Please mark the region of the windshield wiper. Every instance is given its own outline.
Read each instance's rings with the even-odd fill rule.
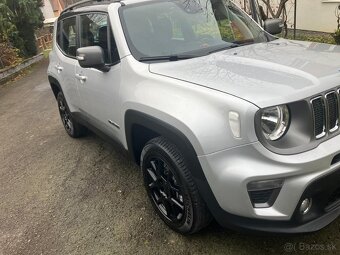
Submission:
[[[223,46],[218,48],[211,51],[210,50],[208,54],[216,53],[217,52],[230,49],[238,47],[242,46],[241,45],[234,43],[236,44],[232,44],[227,46]]]
[[[208,53],[209,54],[215,53],[221,51],[230,49],[239,47],[249,45],[254,43],[255,42],[250,42],[236,43],[236,42],[226,46],[220,46],[222,47],[213,50]]]
[[[199,56],[193,55],[170,55],[168,56],[154,56],[142,57],[138,60],[142,62],[151,61],[175,61],[189,59],[194,58]]]

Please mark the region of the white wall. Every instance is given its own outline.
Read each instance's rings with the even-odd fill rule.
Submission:
[[[297,0],[297,28],[300,29],[317,31],[328,32],[334,32],[337,27],[337,19],[335,15],[335,11],[336,7],[340,4],[340,0],[333,1],[319,0]],[[293,16],[294,12],[291,13]],[[292,20],[292,18],[289,19]]]
[[[55,17],[52,6],[49,0],[44,0],[44,5],[41,9],[46,20],[47,19],[53,18]]]

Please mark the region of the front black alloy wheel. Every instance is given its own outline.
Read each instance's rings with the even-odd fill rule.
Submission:
[[[179,224],[183,221],[185,213],[185,208],[182,191],[182,187],[180,186],[180,182],[176,176],[173,169],[160,157],[148,158],[146,165],[146,170],[147,174],[145,177],[146,184],[151,197],[152,201],[165,218],[175,224]]]
[[[86,128],[74,120],[67,104],[64,96],[62,92],[59,92],[57,96],[57,100],[59,112],[63,125],[68,135],[74,138],[77,138],[83,136],[86,132]]]
[[[176,146],[163,137],[158,137],[147,143],[142,152],[141,157],[141,168],[143,173],[144,181],[147,193],[154,208],[162,220],[170,227],[176,231],[182,233],[195,233],[210,223],[211,216],[204,202],[201,198],[183,157],[179,152]]]

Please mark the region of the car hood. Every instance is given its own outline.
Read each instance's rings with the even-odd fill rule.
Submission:
[[[218,52],[207,56],[186,60],[171,62],[150,64],[150,72],[161,75],[185,81],[233,95],[248,101],[260,107],[264,107],[297,101],[317,94],[340,85],[340,47],[326,44],[296,41],[291,41],[279,39],[271,42],[255,44]]]

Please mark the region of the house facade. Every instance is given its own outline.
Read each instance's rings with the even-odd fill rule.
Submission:
[[[59,16],[65,7],[65,6],[68,2],[67,1],[69,0],[43,0],[44,5],[40,8],[43,14],[45,19],[44,22],[44,26],[43,28],[36,31],[35,32],[36,40],[36,44],[39,52],[43,52],[43,51],[51,48],[52,46],[52,40],[53,26],[55,21]]]
[[[335,15],[335,10],[340,4],[340,0],[292,0],[288,0],[286,6],[288,27],[293,29],[294,25],[294,5],[296,1],[297,5],[297,20],[296,24],[298,29],[303,30],[326,32],[330,33],[334,32],[337,27],[337,19]],[[247,12],[249,13],[250,7],[249,0],[231,0],[240,6]],[[276,12],[279,6],[280,0],[271,0],[272,5],[272,9]],[[258,2],[268,14],[266,7],[262,0],[257,0]]]
[[[64,8],[65,8],[66,1],[64,0],[44,0],[44,5],[41,9],[45,18],[45,19],[44,23],[47,25],[53,23],[58,16],[59,18],[59,16]]]

